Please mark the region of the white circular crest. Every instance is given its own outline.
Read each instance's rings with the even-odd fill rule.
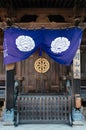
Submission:
[[[19,36],[16,40],[16,45],[19,50],[24,52],[31,51],[33,48],[34,50],[35,44],[35,43],[33,39],[29,36],[26,36],[23,35]]]
[[[52,41],[51,46],[51,51],[55,53],[60,53],[65,51],[69,48],[70,44],[70,41],[65,37],[60,37],[56,38]]]

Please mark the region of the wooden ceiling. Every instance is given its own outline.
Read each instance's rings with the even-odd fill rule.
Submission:
[[[11,7],[14,8],[74,8],[76,6],[82,8],[86,8],[86,0],[0,0],[0,7],[7,8]]]
[[[43,20],[45,17],[42,15],[44,15],[48,18],[50,22],[57,22],[62,23],[60,22],[67,23],[73,23],[73,25],[75,21],[76,25],[80,25],[77,23],[84,22],[86,23],[86,0],[0,0],[0,22],[5,22],[10,25],[9,21],[9,17],[14,23],[19,22],[38,22],[37,16],[38,17],[43,16],[41,19]],[[3,26],[1,25],[0,25],[1,28]],[[34,18],[35,20],[32,19]],[[77,19],[78,17],[78,21]],[[12,22],[11,23],[12,25]]]
[[[50,11],[49,14],[60,15],[64,17],[65,17],[64,14],[68,17],[74,17],[74,13],[76,18],[77,14],[79,17],[83,17],[83,19],[86,19],[86,0],[0,0],[0,21],[4,21],[2,19],[6,18],[7,17],[11,17],[11,18],[15,16],[15,14],[18,21],[18,16],[19,18],[18,14],[21,15],[22,13],[29,14],[34,11],[34,13],[32,13],[32,15],[35,14],[36,15],[40,14],[40,11],[42,12],[42,10],[39,11],[36,13],[35,12],[36,11],[38,10],[34,10],[35,9],[47,9],[46,11],[46,13],[48,16],[47,10],[49,11]],[[55,12],[52,13],[51,8],[57,11],[57,13]],[[26,9],[32,9],[30,12],[30,10],[26,10]],[[69,11],[69,9],[73,10],[74,11]],[[21,12],[20,10],[22,9],[23,11]],[[25,11],[25,10],[27,11],[25,13]],[[64,11],[67,10],[66,12]],[[59,12],[58,10],[59,8]],[[62,11],[64,12],[61,12]]]
[[[47,16],[50,22],[60,22],[73,23],[75,25],[79,25],[80,22],[85,22],[86,24],[86,0],[0,0],[0,22],[5,22],[10,25],[8,18],[10,18],[14,23],[19,22],[33,22],[37,20],[36,18],[41,16],[45,14],[45,16]],[[35,20],[33,20],[33,16],[34,18]],[[45,17],[41,18],[44,19],[44,18]],[[45,9],[47,10],[44,10]],[[23,19],[25,20],[22,20]],[[12,25],[12,22],[11,23]],[[2,28],[2,25],[1,26]]]

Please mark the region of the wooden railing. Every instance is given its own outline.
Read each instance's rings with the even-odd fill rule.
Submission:
[[[38,96],[32,95],[20,95],[22,96],[18,96],[17,99],[15,110],[15,121],[18,123],[53,123],[64,122],[68,122],[69,120],[69,115],[71,112],[71,98],[69,95],[68,97],[64,96],[45,95],[36,95]]]

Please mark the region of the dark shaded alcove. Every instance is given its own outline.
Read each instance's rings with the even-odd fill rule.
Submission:
[[[24,15],[23,17],[22,15],[20,22],[35,22],[38,16],[36,15]]]
[[[59,15],[49,15],[48,17],[51,23],[52,22],[65,22],[65,18],[63,16]]]

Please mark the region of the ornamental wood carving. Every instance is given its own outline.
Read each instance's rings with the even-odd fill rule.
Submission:
[[[34,64],[34,66],[35,70],[39,73],[44,73],[48,71],[50,67],[50,65],[47,59],[43,58],[40,58],[36,60]]]

